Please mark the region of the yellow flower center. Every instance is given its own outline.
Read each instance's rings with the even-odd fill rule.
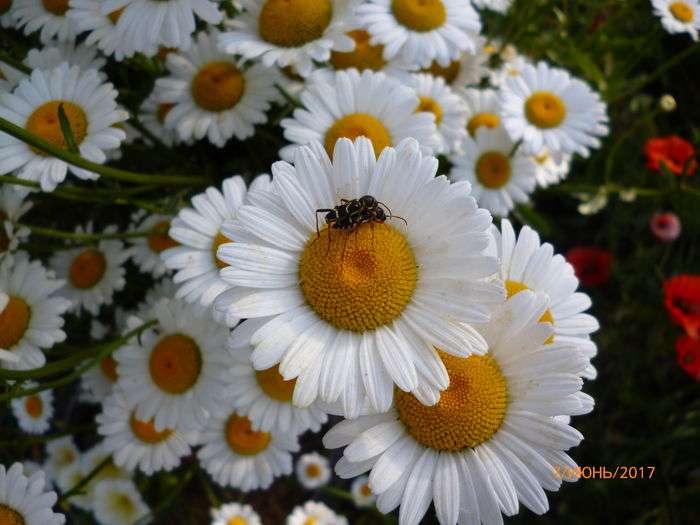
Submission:
[[[0,0],[0,15],[7,13],[12,5],[12,0]],[[3,79],[4,77],[0,71],[0,79]]]
[[[215,265],[219,270],[224,268],[229,265],[217,257],[217,253],[219,247],[223,244],[229,243],[233,242],[220,232],[218,232],[215,237],[212,243],[212,253]]]
[[[467,125],[467,129],[471,137],[475,137],[477,129],[482,126],[491,129],[499,128],[500,122],[500,118],[497,114],[484,112],[486,113],[479,113],[473,116],[469,121]]]
[[[491,189],[495,189],[503,187],[509,181],[511,174],[511,169],[510,162],[507,156],[502,153],[494,151],[487,151],[480,156],[476,164],[475,170],[477,178],[484,187]]]
[[[393,0],[391,4],[392,11],[397,21],[402,25],[414,31],[421,32],[428,32],[440,27],[445,23],[447,16],[446,10],[442,0]]]
[[[263,451],[268,447],[271,440],[271,436],[268,432],[253,431],[250,420],[246,417],[240,416],[234,413],[228,419],[225,426],[225,434],[227,442],[231,449],[238,454],[250,456],[258,454]]]
[[[0,504],[0,524],[5,525],[25,525],[26,522],[21,514],[13,509],[1,503]]]
[[[104,376],[112,383],[116,383],[118,378],[117,369],[117,364],[114,358],[110,355],[102,359],[99,364],[100,369]]]
[[[28,304],[22,299],[11,295],[7,304],[4,309],[0,312],[0,349],[9,350],[17,344],[23,337],[29,325],[31,317],[31,310]]]
[[[419,96],[419,104],[415,112],[429,112],[434,114],[435,118],[435,122],[438,126],[441,124],[443,116],[443,111],[439,103],[435,100],[429,97]]]
[[[331,51],[330,61],[334,68],[340,70],[344,69],[355,68],[361,71],[367,69],[375,71],[382,70],[386,64],[383,58],[383,44],[371,45],[369,32],[359,29],[348,32],[347,35],[355,41],[355,50],[348,52]]]
[[[262,39],[277,46],[293,48],[302,46],[321,37],[330,23],[333,15],[333,6],[331,0],[267,0],[260,13],[258,21],[260,35]]]
[[[131,498],[125,493],[114,492],[109,495],[107,499],[107,504],[114,514],[118,515],[127,522],[131,522],[135,516],[137,508]]]
[[[430,74],[436,77],[442,77],[446,83],[450,84],[455,81],[460,71],[461,67],[460,61],[454,61],[445,67],[441,66],[437,61],[433,61],[430,66],[430,67],[422,69],[421,72]]]
[[[147,242],[150,249],[156,253],[160,253],[165,250],[179,245],[179,243],[171,238],[168,234],[168,232],[170,225],[170,221],[162,221],[153,226],[151,230],[152,233],[147,237]]]
[[[117,10],[110,12],[107,16],[114,26],[115,25],[116,25],[120,17],[123,13],[127,6],[125,4],[125,6]]]
[[[209,63],[201,67],[192,82],[191,91],[193,98],[197,105],[206,110],[214,112],[225,111],[235,106],[243,96],[245,88],[245,78],[243,74],[234,64],[223,61]]]
[[[10,241],[5,229],[4,221],[7,220],[7,214],[0,209],[0,253],[6,251],[9,247]],[[0,74],[0,80],[2,77],[0,72]]]
[[[106,272],[107,262],[103,253],[95,249],[87,249],[75,257],[69,268],[69,279],[72,285],[79,289],[88,289],[93,287],[100,282]]]
[[[171,429],[166,429],[162,431],[158,432],[155,428],[153,420],[147,421],[142,421],[137,419],[134,412],[132,412],[129,423],[132,431],[136,438],[145,443],[150,444],[157,444],[169,438],[173,432]]]
[[[335,145],[338,139],[343,138],[348,138],[353,141],[360,136],[364,136],[371,140],[375,154],[378,158],[385,147],[391,146],[392,142],[391,136],[389,132],[382,122],[375,117],[365,113],[352,113],[338,119],[327,131],[325,137],[325,147],[328,154],[332,157]]]
[[[311,517],[307,517],[303,524],[304,525],[316,525],[317,523],[317,518],[312,516]]]
[[[537,127],[546,129],[555,127],[561,124],[566,116],[566,108],[561,98],[554,93],[541,91],[532,94],[525,103],[525,113],[528,121]]]
[[[372,496],[372,492],[370,488],[368,483],[366,483],[361,486],[360,490],[360,494],[365,497],[369,497]]]
[[[61,450],[57,453],[56,463],[59,467],[63,467],[67,466],[71,464],[76,460],[76,456],[75,451],[71,448],[65,448]]]
[[[44,103],[34,110],[27,120],[25,126],[26,130],[57,147],[68,150],[68,146],[60,124],[58,108],[62,103],[64,112],[76,144],[81,144],[87,134],[88,122],[85,112],[81,107],[71,102],[63,100],[55,100]],[[32,151],[45,157],[45,152],[31,146]]]
[[[522,282],[510,280],[506,280],[505,285],[508,299],[520,292],[524,290],[530,290],[530,288]],[[538,321],[541,323],[549,323],[554,325],[554,320],[553,315],[550,309],[548,307],[542,315]],[[552,334],[545,342],[545,344],[549,344],[554,341],[554,337]]]
[[[43,402],[41,398],[37,395],[30,395],[25,400],[25,409],[28,415],[33,418],[37,419],[41,417],[43,413]]]
[[[69,7],[69,0],[42,0],[42,4],[46,10],[58,16],[61,16],[65,14]]]
[[[163,391],[173,395],[182,394],[190,389],[197,381],[200,375],[202,366],[201,352],[195,341],[189,337],[181,334],[174,334],[163,337],[155,346],[150,357],[149,368],[151,377],[155,384]]]
[[[470,356],[466,358],[455,357],[441,352],[440,354],[449,374],[450,382],[449,387],[443,391],[437,404],[433,406],[425,406],[411,394],[395,388],[395,403],[399,418],[410,435],[420,444],[436,450],[455,452],[476,446],[490,439],[498,430],[503,422],[508,402],[507,382],[495,360],[489,356]]]
[[[308,465],[307,465],[305,470],[306,476],[310,478],[314,478],[318,477],[321,473],[321,470],[319,466],[315,464],[310,464]]]
[[[671,14],[679,21],[684,23],[688,23],[693,21],[694,17],[694,12],[691,6],[684,2],[679,1],[672,3],[669,7]]]
[[[273,399],[282,402],[289,402],[293,399],[293,394],[296,382],[294,379],[285,381],[283,377],[279,372],[278,365],[268,369],[255,372],[256,379],[259,385],[266,395]]]
[[[302,254],[299,273],[301,289],[309,305],[320,317],[339,329],[363,332],[388,324],[401,314],[411,298],[417,282],[417,267],[413,252],[405,236],[387,223],[372,223],[358,226],[353,231],[324,228],[320,236],[313,235]]]
[[[176,105],[172,103],[161,103],[157,108],[156,113],[156,117],[158,121],[162,124],[164,124],[165,119],[167,115],[172,109]]]
[[[247,523],[246,519],[240,516],[236,516],[228,520],[226,525],[247,525]]]
[[[541,154],[534,157],[534,159],[537,163],[541,165],[545,164],[550,157],[548,153],[545,150],[545,152]]]

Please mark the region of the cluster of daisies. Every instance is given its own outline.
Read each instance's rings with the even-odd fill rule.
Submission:
[[[14,0],[2,3],[1,25],[39,34],[42,47],[29,51],[20,70],[1,63],[0,116],[22,130],[21,134],[0,133],[0,170],[46,192],[75,186],[67,172],[87,181],[100,178],[98,165],[118,158],[124,142],[135,140],[184,148],[202,140],[221,148],[254,135],[273,105],[293,102],[298,107],[279,124],[287,141],[268,174],[233,176],[182,203],[174,213],[134,212],[127,232],[86,222],[46,261],[35,260],[23,249],[38,233],[21,222],[35,195],[8,185],[0,188],[0,365],[20,430],[44,435],[54,424],[54,394],[47,384],[23,379],[37,369],[40,380],[71,351],[80,380],[80,402],[97,406],[97,445],[81,451],[69,436],[47,444],[43,468],[64,505],[90,512],[103,525],[135,524],[152,513],[135,481],[194,463],[212,483],[244,493],[270,488],[275,479],[294,473],[308,491],[325,486],[335,475],[348,480],[356,506],[398,513],[401,525],[418,525],[432,504],[439,523],[499,523],[523,506],[540,515],[549,509],[545,490],[556,492],[576,465],[567,452],[583,439],[570,420],[593,410],[593,399],[582,391],[583,381],[595,378],[593,332],[599,328],[571,265],[527,225],[517,232],[505,216],[536,189],[563,180],[575,153],[585,157],[607,132],[606,108],[597,92],[569,73],[482,37],[479,9],[508,10],[510,1],[426,0],[241,0],[223,12],[219,3],[207,0]],[[40,468],[27,463],[0,470],[0,523],[60,524],[64,518],[52,510],[57,498]],[[124,61],[137,54],[163,63],[165,70],[139,108],[123,109],[104,69],[107,60]],[[287,525],[345,525],[347,519],[312,499],[289,513]],[[213,525],[257,525],[263,510],[232,503],[212,510]],[[118,294],[126,286],[128,263],[154,281],[137,307],[122,307]],[[70,349],[64,323],[68,316],[89,317],[95,345],[86,350]],[[332,466],[322,450],[300,455],[300,436],[320,432],[331,416],[335,425],[324,428],[323,446],[341,458]],[[52,149],[87,158],[94,170],[76,166],[18,138],[27,133]],[[438,156],[451,164],[449,178],[438,173]],[[59,355],[46,367],[48,350]]]

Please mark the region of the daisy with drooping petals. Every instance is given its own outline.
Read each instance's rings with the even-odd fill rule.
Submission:
[[[149,55],[154,55],[160,47],[188,50],[192,43],[192,35],[196,28],[196,17],[211,25],[219,24],[223,17],[217,2],[210,0],[106,0],[102,2],[101,13],[106,16],[119,13],[116,22],[116,30],[122,33],[124,38],[134,50]]]
[[[469,0],[372,0],[359,6],[356,11],[356,19],[358,24],[366,28],[372,36],[371,44],[380,43],[384,45],[384,57],[389,60],[399,55],[406,63],[420,67],[429,67],[434,60],[443,68],[459,58],[463,51],[476,52],[476,35],[480,33],[481,27],[480,19]]]
[[[331,471],[328,459],[320,454],[315,452],[305,454],[299,457],[296,464],[295,471],[297,479],[304,488],[311,490],[327,485],[331,477]]]
[[[420,101],[414,90],[393,78],[367,70],[360,73],[356,70],[337,71],[334,76],[319,77],[318,81],[309,83],[307,89],[301,93],[300,100],[305,107],[294,110],[293,118],[282,119],[281,123],[285,138],[294,144],[282,148],[279,155],[290,162],[294,157],[294,151],[298,146],[317,141],[324,145],[328,156],[332,155],[336,142],[343,137],[353,140],[361,135],[370,139],[377,158],[386,147],[394,147],[404,138],[412,137],[426,148],[433,149],[438,146],[434,114],[416,111]]]
[[[158,214],[153,214],[140,221],[132,216],[133,223],[131,229],[150,233],[146,236],[127,240],[130,245],[129,252],[133,261],[143,273],[147,273],[156,278],[163,276],[168,270],[161,257],[161,252],[180,244],[168,235],[172,217]]]
[[[511,6],[514,0],[473,0],[474,5],[478,8],[483,9],[487,9],[501,13],[506,13]]]
[[[143,500],[139,491],[132,480],[103,480],[95,486],[93,500],[93,512],[101,525],[133,525],[148,514],[149,509]]]
[[[369,485],[369,476],[359,476],[353,480],[351,487],[351,492],[355,505],[360,508],[365,508],[374,506],[376,502],[376,495],[373,494]]]
[[[505,283],[507,293],[510,298],[524,290],[529,290],[546,295],[549,299],[549,306],[542,321],[552,322],[554,331],[553,340],[576,346],[589,360],[597,354],[597,346],[589,336],[599,328],[599,322],[592,316],[584,312],[590,308],[591,300],[585,293],[577,292],[579,282],[572,267],[561,254],[554,254],[553,246],[548,243],[541,243],[538,233],[528,226],[523,226],[518,236],[507,219],[502,219],[499,231],[494,225],[492,228],[494,253],[500,261],[500,277]],[[591,379],[595,377],[596,372],[589,362],[582,376]]]
[[[314,501],[307,501],[304,505],[295,507],[292,513],[286,518],[285,525],[305,525],[309,524],[318,525],[349,525],[346,518],[337,514],[331,509],[323,503]]]
[[[70,466],[79,464],[80,453],[73,440],[72,436],[66,436],[61,438],[49,441],[46,445],[46,458],[45,467],[49,476],[55,482],[63,471]]]
[[[60,278],[65,279],[66,285],[62,290],[61,295],[72,301],[72,311],[79,313],[84,309],[95,317],[98,313],[100,306],[112,304],[114,293],[123,289],[125,285],[125,270],[123,266],[130,254],[121,241],[117,240],[100,240],[96,246],[75,248],[58,252],[50,259],[50,266]],[[85,228],[79,226],[75,229],[77,233],[92,233],[93,228],[90,222]],[[104,229],[104,233],[110,234],[117,231],[116,226],[110,226]]]
[[[103,0],[70,0],[70,6],[67,15],[75,24],[81,32],[85,31],[89,32],[83,46],[90,48],[98,47],[105,55],[112,55],[118,61],[131,57],[135,52],[132,42],[126,37],[125,33],[117,28],[117,23],[124,10],[120,8],[106,14],[102,13]],[[152,52],[144,53],[150,56],[156,52],[154,48]]]
[[[495,129],[501,127],[500,104],[497,93],[490,89],[481,89],[470,88],[459,91],[463,97],[467,107],[467,130],[472,139],[476,139],[476,132],[478,128]]]
[[[39,37],[42,43],[47,43],[54,38],[60,42],[74,41],[78,33],[78,29],[73,21],[66,16],[69,6],[69,0],[12,0],[11,11],[16,22],[14,27],[18,29],[23,28],[26,35],[30,35],[36,31],[41,30]]]
[[[105,151],[117,148],[126,136],[125,132],[114,125],[127,119],[128,115],[116,106],[117,92],[110,83],[102,83],[96,70],[83,71],[78,67],[62,63],[52,70],[34,70],[29,78],[23,79],[13,93],[0,93],[0,116],[57,147],[69,149],[59,122],[59,107],[62,106],[81,156],[93,162],[104,163],[106,159]],[[0,175],[16,170],[20,178],[40,182],[43,191],[53,191],[58,184],[64,181],[68,169],[81,179],[97,179],[98,174],[68,164],[64,161],[51,156],[7,134],[0,134]]]
[[[79,44],[71,41],[69,42],[54,42],[41,49],[31,49],[24,60],[25,65],[33,69],[40,69],[47,70],[52,69],[58,66],[63,62],[67,62],[70,66],[78,66],[83,71],[92,69],[97,70],[101,80],[104,81],[108,78],[102,69],[106,63],[106,59],[98,55],[98,50],[87,45]]]
[[[472,193],[479,205],[499,216],[505,216],[514,208],[515,204],[527,202],[536,185],[536,164],[531,157],[521,152],[520,148],[511,155],[515,145],[502,128],[493,130],[481,127],[476,132],[475,138],[467,137],[462,146],[463,153],[454,155],[450,159],[453,164],[450,174],[453,180],[470,182],[472,189]]]
[[[299,407],[292,404],[295,380],[284,380],[277,365],[264,370],[255,370],[251,362],[253,348],[250,344],[250,336],[265,324],[266,319],[252,319],[242,323],[232,332],[228,345],[235,364],[228,373],[229,381],[226,391],[227,397],[240,414],[249,418],[255,430],[300,434],[308,430],[317,432],[327,420],[327,415],[316,403],[306,407]]]
[[[161,256],[166,266],[176,272],[173,278],[174,282],[179,285],[176,296],[190,302],[199,302],[205,306],[210,306],[216,297],[229,286],[219,275],[219,270],[227,265],[217,257],[217,251],[220,245],[230,242],[221,231],[222,224],[227,220],[232,219],[246,198],[247,190],[242,176],[234,176],[223,181],[221,190],[212,187],[191,199],[192,208],[183,208],[172,222],[169,234],[174,239],[179,242],[180,246],[162,252]],[[261,175],[253,180],[250,190],[269,187],[270,179],[268,175]]]
[[[416,111],[433,113],[437,129],[438,145],[435,152],[446,154],[452,153],[466,137],[467,107],[463,100],[448,87],[442,78],[426,74],[416,74],[411,77],[411,82],[419,99],[419,104]]]
[[[171,103],[163,103],[158,101],[155,90],[143,101],[140,107],[138,117],[140,122],[146,130],[168,147],[175,145],[180,142],[176,129],[165,127],[165,118],[175,105]],[[150,145],[153,141],[146,135],[142,139]]]
[[[97,417],[98,433],[105,437],[103,444],[105,451],[112,453],[116,465],[130,471],[138,469],[149,476],[158,471],[169,471],[177,467],[181,462],[181,458],[191,454],[190,446],[196,443],[197,436],[196,432],[184,432],[176,428],[167,428],[161,431],[157,431],[152,421],[145,421],[137,418],[135,408],[128,405],[123,393],[118,389],[103,401],[102,411]]]
[[[533,156],[536,166],[535,177],[539,186],[545,188],[551,185],[559,182],[566,178],[569,172],[572,155],[559,152],[551,153],[545,148],[540,154]]]
[[[656,16],[660,17],[662,24],[666,31],[673,34],[678,33],[688,33],[693,40],[697,41],[700,28],[700,2],[696,0],[652,0],[652,5]]]
[[[210,511],[212,519],[211,525],[263,525],[260,517],[253,509],[250,505],[244,505],[236,503],[229,503],[221,506]]]
[[[8,185],[0,188],[0,262],[8,255],[16,250],[20,241],[24,241],[30,235],[30,230],[25,227],[16,228],[16,224],[21,217],[31,208],[32,204],[24,201],[28,192],[20,187],[15,187]]]
[[[273,165],[272,191],[256,193],[256,203],[242,206],[234,220],[224,225],[223,233],[235,242],[219,247],[218,257],[230,265],[221,271],[222,278],[236,287],[219,295],[214,306],[234,319],[272,317],[252,335],[252,364],[258,371],[277,366],[285,381],[297,378],[292,401],[296,406],[309,406],[316,398],[341,405],[345,414],[358,415],[366,395],[373,409],[385,411],[391,406],[394,383],[403,391],[415,392],[425,402],[434,403],[448,383],[446,373],[434,346],[460,356],[484,352],[486,343],[470,324],[488,320],[488,307],[503,300],[504,292],[501,284],[483,281],[497,270],[497,262],[483,253],[489,241],[490,214],[476,206],[465,185],[451,185],[444,176],[436,178],[437,158],[422,155],[417,141],[408,138],[395,148],[386,148],[377,161],[371,141],[362,137],[354,143],[347,139],[338,140],[332,161],[318,141],[295,151],[295,166],[282,161]],[[347,230],[317,224],[317,210],[329,209],[360,197],[387,215]]]
[[[501,513],[510,516],[516,514],[520,502],[535,513],[543,515],[549,508],[544,490],[559,490],[563,476],[558,476],[556,468],[575,467],[575,463],[564,451],[579,444],[583,436],[573,428],[553,420],[553,416],[569,414],[581,408],[576,394],[583,384],[579,376],[587,361],[575,348],[556,341],[545,345],[552,332],[551,324],[538,322],[547,307],[545,297],[526,291],[513,296],[481,330],[489,346],[487,355],[462,358],[441,354],[452,381],[435,406],[425,406],[411,394],[397,391],[395,405],[387,413],[343,421],[330,430],[323,439],[327,448],[345,447],[343,457],[335,466],[339,476],[349,478],[368,470],[370,489],[378,495],[377,508],[385,514],[400,505],[399,522],[405,525],[417,525],[433,501],[439,523],[443,525],[462,523],[501,523]]]
[[[136,407],[136,417],[143,422],[153,420],[157,431],[176,428],[189,431],[201,425],[216,406],[225,385],[224,378],[231,361],[225,347],[228,334],[226,327],[214,321],[209,310],[174,299],[163,299],[154,306],[152,316],[158,321],[157,330],[148,330],[141,335],[140,341],[133,339],[113,354],[117,362],[118,386],[124,394],[128,405]]]
[[[232,486],[244,492],[259,489],[267,489],[275,478],[292,472],[292,452],[298,451],[299,447],[296,434],[288,433],[271,433],[253,430],[250,420],[234,411],[219,410],[213,414],[205,424],[200,437],[201,448],[197,454],[200,464],[220,486]]]
[[[43,472],[38,472],[29,477],[25,476],[23,472],[23,467],[21,463],[14,463],[7,471],[5,465],[0,465],[0,523],[10,525],[64,525],[65,518],[62,514],[54,513],[52,507],[56,504],[57,498],[56,492],[45,492],[45,476]]]
[[[39,261],[30,261],[27,253],[19,252],[11,259],[7,258],[0,265],[0,367],[12,370],[27,370],[41,367],[46,363],[46,359],[42,349],[51,348],[54,344],[65,340],[66,335],[62,328],[64,323],[63,316],[70,306],[70,302],[62,297],[57,297],[53,294],[64,285],[64,280],[53,279]]]
[[[218,37],[218,44],[220,49],[230,54],[241,55],[247,59],[260,59],[265,66],[270,67],[276,64],[281,67],[293,66],[296,71],[303,76],[308,76],[313,66],[313,61],[324,62],[328,60],[332,50],[341,51],[352,51],[355,42],[345,33],[357,0],[242,0],[246,11],[226,23],[228,30]]]
[[[165,127],[177,130],[180,139],[186,142],[193,139],[199,140],[205,137],[213,144],[221,148],[232,137],[242,140],[254,134],[254,126],[267,121],[266,112],[272,103],[280,99],[281,95],[275,87],[279,74],[277,70],[260,64],[245,66],[244,62],[217,50],[214,43],[217,31],[211,30],[197,35],[196,41],[190,50],[182,54],[170,53],[165,61],[170,75],[156,81],[155,93],[159,102],[173,105],[165,116]]]
[[[589,149],[600,147],[600,137],[608,134],[606,107],[600,96],[582,81],[573,77],[566,70],[551,67],[544,62],[539,62],[536,66],[526,65],[520,76],[507,78],[500,89],[500,96],[503,124],[514,143],[521,140],[528,152],[537,155],[546,147],[550,152],[575,153],[588,157]]]
[[[44,391],[26,396],[13,398],[11,405],[12,411],[17,421],[20,428],[25,432],[31,434],[44,434],[51,427],[51,419],[54,413],[53,400],[53,393],[50,389]],[[23,386],[23,390],[29,390],[38,386],[38,382],[28,381]]]

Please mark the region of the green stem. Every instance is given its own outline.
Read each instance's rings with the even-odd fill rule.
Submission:
[[[26,227],[34,234],[46,237],[58,238],[84,242],[96,241],[106,239],[123,239],[145,237],[153,232],[137,232],[115,233],[106,233],[102,234],[96,233],[80,233],[70,232],[35,226],[22,223],[17,223],[17,227]]]
[[[105,459],[100,462],[97,466],[68,491],[63,494],[56,503],[60,503],[69,499],[74,496],[81,494],[81,490],[86,486],[107,466],[112,462],[112,456],[108,455]]]
[[[164,499],[147,515],[137,521],[134,525],[146,525],[150,523],[154,523],[157,516],[165,511],[177,498],[190,481],[198,465],[192,464],[180,478],[176,486],[173,487],[168,496]]]
[[[288,103],[297,108],[303,106],[301,102],[296,98],[291,95],[284,87],[279,84],[275,84],[275,86],[285,99]]]
[[[0,50],[0,61],[5,63],[25,74],[29,75],[33,70],[27,66],[20,61],[17,60],[4,51]]]
[[[676,192],[685,192],[700,196],[700,189],[688,187],[674,188],[659,188],[627,187],[612,183],[598,185],[590,184],[563,183],[558,185],[549,187],[541,191],[549,191],[559,193],[567,193],[571,194],[582,193],[589,193],[593,194],[602,191],[609,194],[626,192],[631,191],[642,197],[658,197],[667,195]]]
[[[0,448],[28,446],[29,445],[46,443],[56,439],[70,435],[73,436],[87,432],[94,431],[96,425],[85,425],[80,427],[74,427],[63,432],[45,435],[32,436],[26,435],[17,436],[11,439],[0,441]]]
[[[70,164],[99,174],[107,178],[138,184],[156,184],[167,185],[196,186],[208,184],[209,180],[205,177],[166,175],[151,175],[136,173],[96,163],[73,154],[38,137],[5,119],[0,117],[0,130],[38,149]]]

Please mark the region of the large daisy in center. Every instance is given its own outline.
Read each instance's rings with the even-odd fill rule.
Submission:
[[[258,193],[254,204],[241,207],[236,218],[223,226],[223,234],[235,242],[221,245],[217,256],[231,266],[220,271],[223,278],[236,287],[219,295],[214,306],[231,318],[272,317],[251,336],[253,367],[262,371],[278,365],[284,380],[297,379],[292,401],[299,406],[309,406],[318,396],[330,403],[339,402],[346,414],[357,415],[365,394],[375,410],[389,409],[395,384],[403,391],[412,392],[426,403],[435,403],[450,381],[434,346],[459,357],[485,351],[485,341],[470,324],[488,320],[488,306],[504,299],[504,288],[499,284],[484,281],[498,269],[494,258],[484,255],[491,218],[487,211],[479,209],[464,184],[451,185],[445,177],[435,177],[438,160],[422,154],[416,141],[410,139],[384,151],[377,161],[371,141],[360,137],[355,144],[345,138],[337,142],[332,162],[319,142],[295,151],[295,166],[282,161],[273,165],[272,191]],[[323,210],[341,207],[337,222]]]

